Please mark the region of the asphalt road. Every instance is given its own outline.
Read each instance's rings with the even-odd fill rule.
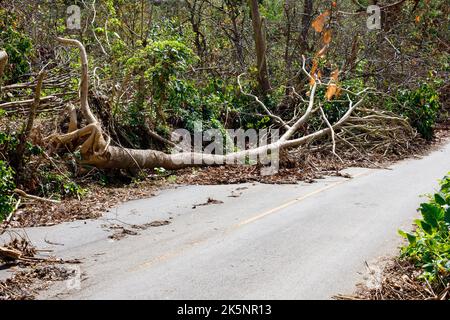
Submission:
[[[365,268],[365,261],[374,262],[383,256],[396,254],[401,240],[397,233],[398,228],[410,229],[421,199],[420,195],[431,192],[437,188],[437,180],[450,171],[450,143],[426,157],[399,162],[388,169],[351,168],[346,171],[354,178],[328,177],[311,184],[285,185],[250,184],[219,186],[185,186],[161,191],[153,198],[128,202],[109,212],[101,220],[67,223],[53,227],[27,229],[27,234],[39,248],[55,250],[55,255],[66,258],[81,258],[81,283],[59,283],[40,295],[44,299],[197,299],[328,299],[339,293],[351,293]],[[139,235],[128,235],[119,241],[107,237],[117,231],[110,228],[116,224],[131,229],[130,224],[142,225],[157,220],[169,220],[170,224],[137,231]],[[206,202],[209,197],[224,203],[193,207]]]

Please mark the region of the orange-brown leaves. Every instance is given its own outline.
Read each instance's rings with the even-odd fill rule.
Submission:
[[[330,101],[333,97],[338,96],[341,90],[339,89],[337,85],[339,73],[339,71],[340,70],[336,69],[331,73],[330,81],[325,96],[328,101]]]
[[[338,80],[339,72],[338,68],[337,70],[336,68],[331,74],[331,80],[336,81]]]
[[[325,56],[328,48],[332,40],[332,30],[326,25],[328,20],[331,16],[331,10],[327,10],[322,13],[312,22],[312,26],[316,32],[321,34],[322,38],[323,45],[321,49],[314,55],[312,66],[310,73],[311,76],[310,83],[311,86],[315,84],[316,80],[320,80],[322,73],[319,67],[319,60],[326,57]],[[338,74],[338,69],[332,73],[332,80],[330,80],[330,85],[328,91],[326,95],[328,100],[335,96],[338,90],[336,85]]]
[[[332,38],[332,31],[329,29],[327,29],[323,34],[323,40],[324,44],[329,44],[331,42]]]
[[[312,78],[310,80],[310,86],[313,86],[315,84],[316,74],[318,66],[318,62],[316,58],[315,60],[314,58],[312,67],[310,71],[310,74]]]
[[[318,16],[312,23],[312,26],[316,32],[321,33],[323,30],[327,19],[330,15],[330,11],[328,10]]]

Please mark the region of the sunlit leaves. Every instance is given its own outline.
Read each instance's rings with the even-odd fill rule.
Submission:
[[[450,208],[446,200],[450,198],[450,191],[444,187],[450,183],[450,179],[448,175],[440,182],[441,190],[435,194],[429,196],[429,202],[421,204],[419,210],[423,218],[415,221],[417,228],[413,233],[407,233],[399,230],[399,234],[408,240],[409,244],[402,249],[403,255],[411,259],[420,267],[424,270],[423,277],[430,281],[434,281],[440,276],[444,275],[449,271],[450,261],[450,237],[449,233],[450,223]]]

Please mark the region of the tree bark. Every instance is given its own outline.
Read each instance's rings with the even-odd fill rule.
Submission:
[[[20,142],[16,150],[16,161],[17,166],[16,168],[18,173],[21,173],[23,167],[26,144],[32,130],[37,110],[40,104],[40,98],[43,81],[46,74],[43,69],[39,74],[37,78],[37,84],[35,90],[34,96],[34,100],[32,105],[27,123],[20,137]]]
[[[304,3],[304,11],[302,21],[302,27],[299,41],[300,43],[300,48],[304,51],[308,49],[308,35],[310,27],[312,21],[313,9],[313,0],[305,0]]]
[[[252,22],[253,27],[255,44],[255,48],[257,59],[258,81],[263,94],[266,94],[270,92],[271,88],[268,71],[267,60],[267,51],[266,38],[264,30],[264,21],[261,17],[259,9],[258,0],[248,0],[251,12]]]

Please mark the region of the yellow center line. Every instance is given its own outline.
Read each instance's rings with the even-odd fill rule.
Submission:
[[[317,194],[318,194],[342,184],[347,182],[350,180],[343,180],[336,182],[322,188],[320,188],[305,195],[294,199],[287,202],[277,207],[271,209],[246,220],[240,222],[234,227],[240,227],[248,224],[258,220],[267,216],[283,209]],[[370,170],[365,171],[365,172],[352,176],[352,178],[357,178],[368,174],[372,171]]]
[[[279,211],[303,200],[320,193],[333,188],[349,181],[350,180],[345,179],[331,184],[322,188],[320,188],[305,195],[291,200],[277,207],[271,209],[262,213],[240,222],[233,226],[223,233],[223,235],[227,235],[231,232],[241,227],[261,219],[269,215]],[[129,269],[129,271],[135,271],[147,267],[151,266],[159,262],[181,255],[184,251],[197,245],[205,242],[210,239],[208,238],[198,239],[193,241],[175,250],[170,251],[162,255],[156,257],[137,266],[133,268]],[[369,170],[353,176],[351,178],[357,178],[369,174],[373,170]]]

